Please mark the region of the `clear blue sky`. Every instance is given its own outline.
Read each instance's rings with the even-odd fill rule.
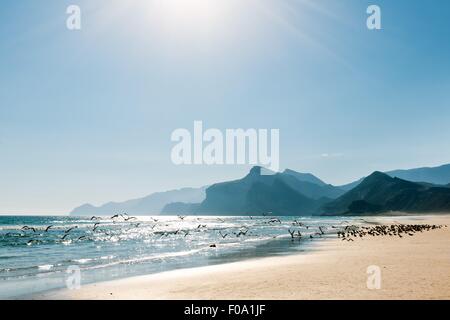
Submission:
[[[0,213],[65,213],[83,203],[100,204],[110,200],[118,201],[185,186],[199,186],[244,175],[249,166],[174,166],[170,160],[170,133],[177,128],[191,128],[194,120],[203,120],[204,126],[218,128],[280,128],[281,167],[315,174],[329,183],[340,184],[348,182],[374,171],[437,165],[450,162],[450,0],[372,0],[316,0],[154,0],[74,0],[68,1],[2,0],[0,17]],[[82,9],[82,31],[72,32],[65,29],[66,6],[77,3]],[[382,11],[382,31],[369,31],[366,27],[366,9],[369,4],[378,4]]]

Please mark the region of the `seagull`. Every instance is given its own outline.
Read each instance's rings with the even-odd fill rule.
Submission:
[[[51,225],[49,226],[45,229],[45,232],[48,232],[49,230],[50,229],[54,226]]]
[[[100,223],[95,223],[93,229],[93,231],[97,231],[95,230],[99,227]]]
[[[220,218],[217,218],[217,220],[221,222],[225,222],[226,221]]]
[[[94,216],[92,216],[90,220],[92,221],[93,220],[98,220],[101,218]]]
[[[86,238],[86,236],[82,236],[78,238],[78,240],[82,240]]]
[[[25,226],[21,229],[24,230],[33,230],[31,231],[36,232],[36,229],[33,227]]]
[[[294,239],[294,237],[295,231],[291,231],[289,228],[288,231],[290,234],[292,239]]]
[[[246,231],[241,230],[237,235],[237,237],[241,237],[239,236],[244,235],[245,236],[249,230],[249,229],[244,230]]]
[[[66,230],[65,232],[66,234],[75,229],[79,227],[77,226],[73,226],[75,227],[72,227]]]
[[[119,214],[117,214],[113,216],[109,219],[114,219],[119,217]]]
[[[220,232],[222,231],[219,231],[219,233],[224,240],[228,234],[225,234],[225,235]]]
[[[183,216],[179,215],[178,217],[180,220],[184,220],[186,217],[187,216]]]
[[[320,233],[323,235],[324,233],[324,231],[323,231],[321,226],[319,226]]]
[[[123,215],[119,215],[126,221],[137,219],[136,217],[129,217],[129,216],[125,214],[126,216],[126,217]]]
[[[60,239],[63,240],[70,234],[66,234]]]

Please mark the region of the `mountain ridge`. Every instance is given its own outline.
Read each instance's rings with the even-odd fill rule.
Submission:
[[[450,189],[443,186],[437,186],[427,183],[421,183],[413,182],[396,177],[392,177],[387,174],[376,171],[367,177],[357,186],[340,197],[324,205],[320,214],[329,215],[375,214],[393,211],[398,211],[410,213],[423,212],[423,213],[434,212],[450,212]]]
[[[135,215],[180,214],[192,213],[199,214],[218,209],[218,203],[225,203],[219,211],[223,212],[229,209],[230,212],[243,214],[244,211],[262,210],[255,202],[259,201],[262,207],[270,207],[263,198],[257,195],[255,189],[265,195],[267,200],[274,196],[273,201],[281,203],[282,198],[277,188],[283,189],[293,197],[287,197],[282,206],[284,211],[296,201],[293,196],[292,189],[298,199],[303,199],[303,203],[297,203],[299,208],[304,208],[306,213],[317,214],[312,208],[316,208],[319,204],[323,206],[328,202],[332,202],[360,185],[367,177],[342,186],[334,186],[325,182],[310,173],[303,173],[288,169],[278,173],[271,172],[264,168],[256,166],[252,168],[245,177],[231,181],[219,182],[210,186],[206,186],[199,188],[185,188],[153,193],[145,197],[119,202],[109,202],[99,206],[94,206],[90,204],[84,204],[71,211],[70,215],[108,215],[119,212],[125,212]],[[450,163],[442,166],[390,171],[385,174],[399,178],[406,175],[419,181],[410,181],[421,184],[429,189],[433,187],[450,188]],[[373,207],[370,203],[356,202],[351,209],[365,209],[375,212],[378,207]],[[214,205],[208,197],[208,192],[219,202]],[[261,185],[252,186],[257,182],[263,183]],[[296,208],[291,208],[292,211],[297,212]],[[444,182],[439,185],[435,182]],[[260,172],[264,169],[264,175]]]

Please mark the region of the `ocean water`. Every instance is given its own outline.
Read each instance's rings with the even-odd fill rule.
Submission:
[[[177,269],[223,263],[258,257],[290,254],[310,250],[314,244],[328,237],[336,236],[337,231],[349,223],[345,218],[287,217],[220,217],[188,216],[183,219],[175,216],[138,217],[134,219],[125,215],[113,218],[107,216],[102,218],[58,216],[0,216],[0,298],[13,298],[49,290],[65,287],[69,268],[80,268],[81,285],[96,282]],[[292,240],[289,230],[301,233],[302,237]],[[324,234],[320,234],[319,226]]]

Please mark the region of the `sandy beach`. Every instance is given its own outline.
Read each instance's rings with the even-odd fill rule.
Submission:
[[[450,227],[442,228],[405,237],[367,237],[350,242],[334,239],[321,243],[316,251],[310,253],[287,256],[263,258],[234,263],[180,270],[87,285],[83,285],[79,290],[60,290],[33,296],[32,299],[224,299],[228,300],[235,299],[450,299]],[[422,224],[438,224],[450,226],[450,216],[416,217],[401,223]],[[367,289],[368,266],[378,266],[381,271],[381,289]],[[395,223],[395,217],[384,218],[383,223]]]

